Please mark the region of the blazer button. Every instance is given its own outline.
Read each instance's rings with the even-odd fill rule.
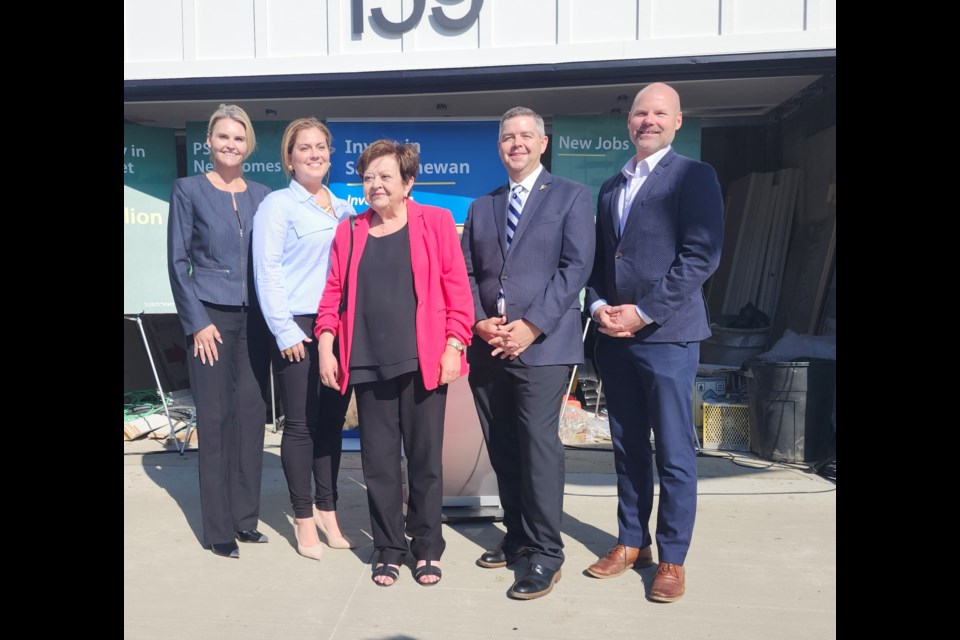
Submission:
[[[618,259],[622,258],[622,253],[618,251],[618,252],[615,253],[615,258]]]
[[[504,280],[508,279],[508,276],[506,275],[501,275],[500,278],[502,280]]]

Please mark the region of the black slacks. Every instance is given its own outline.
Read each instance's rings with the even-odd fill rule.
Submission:
[[[188,368],[197,414],[201,510],[204,543],[208,545],[234,541],[236,531],[255,529],[259,519],[264,433],[266,418],[265,390],[268,386],[269,354],[266,348],[269,333],[258,308],[203,304],[224,343],[217,346],[219,359],[212,367],[193,357],[193,335],[187,337]]]
[[[480,362],[471,362],[469,378],[492,465],[496,473],[506,529],[505,541],[512,547],[525,546],[531,549],[530,562],[556,570],[562,565],[564,558],[560,529],[564,486],[564,450],[558,434],[559,413],[569,367],[565,365],[528,366],[517,360],[510,361],[487,356]]]
[[[425,389],[420,370],[388,380],[355,384],[361,443],[361,458],[367,490],[374,545],[380,553],[377,562],[401,565],[408,550],[404,532],[411,538],[410,550],[417,560],[439,560],[445,548],[441,530],[441,513],[443,492],[442,465],[443,428],[447,386],[441,386],[431,392]],[[409,495],[405,522],[402,510],[401,468],[401,440],[407,459]]]
[[[306,357],[298,363],[283,358],[278,348],[273,349],[273,362],[284,410],[284,426],[281,444],[281,459],[295,517],[299,519],[312,518],[312,505],[323,511],[335,511],[337,500],[337,481],[342,449],[342,427],[350,396],[320,384],[318,342],[304,343]],[[312,337],[316,316],[294,316],[294,321],[303,332]]]

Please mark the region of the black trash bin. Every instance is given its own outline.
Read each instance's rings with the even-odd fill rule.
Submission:
[[[748,378],[748,395],[750,442],[750,450],[768,460],[798,463],[817,463],[833,457],[836,445],[832,417],[834,407],[836,384],[836,361],[810,358],[781,362],[763,362],[752,360],[744,364],[751,374]]]

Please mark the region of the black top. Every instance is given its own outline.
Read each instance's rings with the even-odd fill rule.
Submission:
[[[417,303],[413,280],[408,225],[400,230],[384,237],[368,236],[358,267],[354,327],[350,361],[351,383],[361,383],[388,380],[417,370],[416,311]]]

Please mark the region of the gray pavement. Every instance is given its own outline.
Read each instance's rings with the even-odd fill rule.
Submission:
[[[288,495],[279,457],[279,435],[267,432],[260,530],[272,537],[268,545],[240,545],[241,560],[222,559],[201,547],[196,453],[164,454],[165,447],[155,441],[124,442],[124,637],[134,639],[167,638],[419,640],[645,638],[778,639],[836,637],[836,491],[833,482],[793,469],[772,467],[748,454],[738,454],[739,465],[728,459],[700,457],[699,511],[693,544],[687,560],[687,596],[673,604],[655,604],[644,599],[656,568],[631,571],[619,578],[597,581],[582,571],[616,542],[616,484],[610,451],[568,451],[563,530],[567,557],[561,580],[550,595],[534,601],[513,601],[505,596],[517,572],[513,569],[481,569],[473,563],[483,549],[496,543],[502,535],[501,524],[461,524],[443,527],[448,546],[442,561],[443,581],[432,588],[417,586],[406,566],[396,586],[380,589],[369,579],[372,545],[359,453],[345,453],[339,483],[339,516],[343,530],[361,545],[352,551],[326,549],[322,561],[307,560],[296,553]]]

